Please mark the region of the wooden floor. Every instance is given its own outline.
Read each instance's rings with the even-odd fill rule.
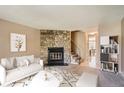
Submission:
[[[64,69],[70,70],[76,73],[81,74],[84,72],[95,73],[93,74],[98,74],[98,87],[124,87],[124,78],[121,74],[117,74],[109,72],[105,72],[98,69],[93,68],[86,66],[84,66],[80,65],[82,66],[78,65],[68,65],[70,66],[65,66],[61,68]]]

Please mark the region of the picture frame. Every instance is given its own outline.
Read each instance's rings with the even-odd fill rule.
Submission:
[[[10,35],[11,40],[10,38],[10,43],[11,45],[10,44],[11,48],[11,52],[21,52],[26,51],[26,35],[22,34],[12,33]]]

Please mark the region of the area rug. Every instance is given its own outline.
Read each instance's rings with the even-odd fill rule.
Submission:
[[[61,69],[58,67],[57,66],[53,67],[52,66],[50,67],[46,67],[46,71],[47,70],[56,76],[57,79],[60,80],[61,84],[60,82],[60,87],[76,87],[76,83],[78,80],[80,76],[79,74],[78,76],[78,74],[66,69],[66,70]],[[33,78],[36,74],[33,75],[28,77],[21,80],[15,82],[7,86],[8,87],[25,87],[29,86],[29,85],[31,82]],[[63,80],[61,82],[61,79],[56,75],[57,74],[53,72],[57,72],[62,76]]]

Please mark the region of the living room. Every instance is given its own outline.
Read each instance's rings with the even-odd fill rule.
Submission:
[[[41,6],[18,6],[20,5],[12,6],[6,6],[0,6],[0,38],[0,61],[1,59],[0,72],[1,75],[0,80],[1,86],[6,87],[123,87],[124,85],[124,64],[123,60],[124,50],[123,48],[124,44],[124,34],[123,30],[124,20],[123,18],[124,12],[123,13],[124,6],[91,6],[55,6]],[[92,17],[90,16],[92,13]],[[84,22],[81,21],[84,20]]]

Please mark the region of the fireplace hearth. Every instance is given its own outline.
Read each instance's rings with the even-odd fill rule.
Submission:
[[[48,48],[48,65],[64,65],[64,48],[62,47],[52,47]]]

